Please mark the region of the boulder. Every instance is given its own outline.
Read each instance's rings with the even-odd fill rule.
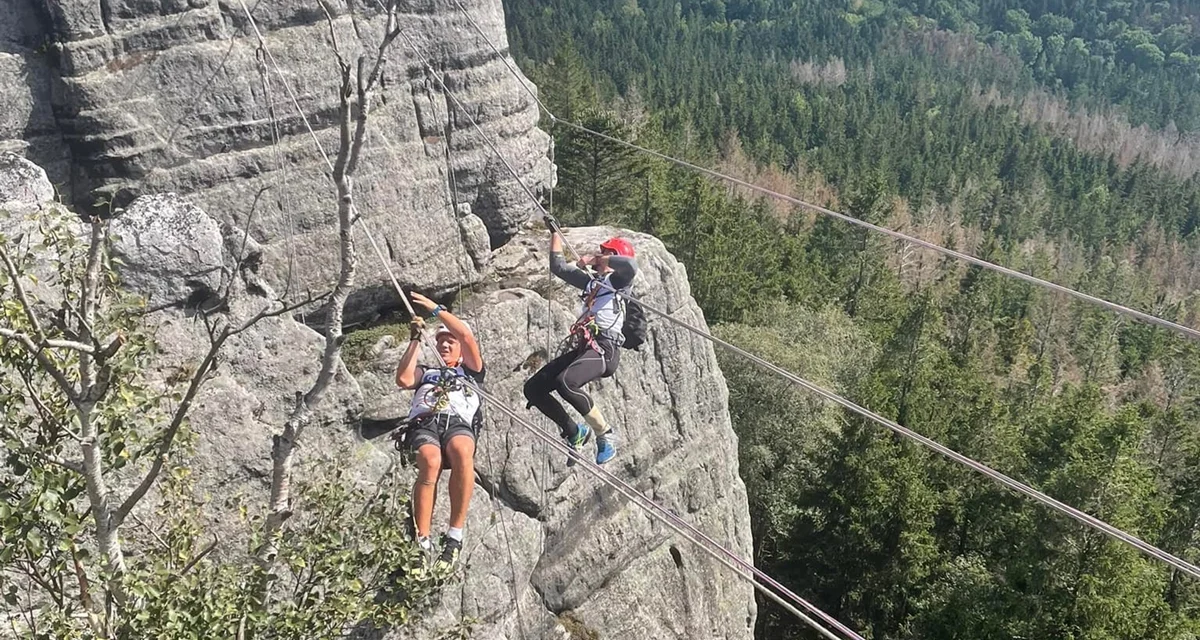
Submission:
[[[28,212],[55,201],[55,191],[44,170],[37,165],[13,153],[0,153],[0,209],[16,213]]]
[[[224,241],[218,222],[198,207],[172,193],[140,197],[112,221],[111,230],[113,256],[120,260],[118,270],[125,288],[146,298],[150,307],[185,304],[191,301],[193,306],[218,294],[224,279],[225,271]]]

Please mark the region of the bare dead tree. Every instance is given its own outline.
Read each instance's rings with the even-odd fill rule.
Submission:
[[[273,436],[270,502],[263,532],[263,543],[256,552],[256,559],[267,574],[263,584],[260,603],[267,604],[283,525],[292,516],[291,479],[295,453],[304,432],[314,419],[314,410],[326,393],[336,373],[343,341],[343,316],[345,303],[355,284],[357,257],[353,231],[358,218],[355,207],[354,182],[367,134],[374,94],[380,83],[390,47],[400,32],[396,0],[389,1],[385,9],[386,24],[372,61],[360,53],[352,65],[347,59],[338,42],[333,15],[323,1],[318,0],[326,16],[340,77],[338,118],[339,147],[332,174],[338,198],[339,277],[326,309],[325,342],[319,371],[313,385],[304,393],[297,393],[296,404],[281,433]]]
[[[83,477],[90,514],[94,523],[96,544],[110,579],[106,588],[119,606],[127,601],[119,580],[126,570],[125,556],[121,541],[121,527],[157,482],[198,393],[214,372],[222,349],[229,339],[246,331],[264,319],[284,315],[318,300],[311,296],[297,302],[274,300],[243,322],[205,318],[210,346],[193,370],[185,391],[166,424],[155,430],[158,442],[151,465],[127,496],[119,496],[112,490],[102,454],[103,433],[93,412],[118,383],[113,362],[127,340],[119,331],[99,329],[107,300],[104,283],[109,225],[108,219],[90,219],[86,259],[78,292],[63,292],[63,314],[47,314],[28,293],[7,243],[0,243],[0,259],[11,291],[29,328],[25,331],[0,326],[0,337],[15,344],[31,356],[69,402],[74,425],[58,425],[78,444],[79,459],[67,459],[28,447],[46,461],[78,474]],[[30,401],[43,420],[56,420],[31,384],[26,380]],[[85,592],[83,600],[99,606],[100,598],[90,598]],[[77,359],[61,357],[64,352],[75,352]]]

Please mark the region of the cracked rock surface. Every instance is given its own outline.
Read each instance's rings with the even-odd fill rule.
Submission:
[[[203,326],[186,308],[194,302],[214,303],[233,320],[250,317],[278,291],[321,291],[336,278],[335,199],[324,162],[282,84],[286,80],[326,151],[335,149],[336,67],[325,15],[309,0],[247,2],[285,79],[264,63],[240,3],[214,0],[0,0],[0,155],[0,199],[32,212],[46,205],[55,188],[78,207],[107,206],[125,210],[116,226],[125,284],[167,306],[152,316],[163,349],[152,373],[165,379],[186,371],[207,345]],[[524,407],[521,385],[555,347],[574,318],[578,297],[547,275],[546,234],[522,232],[535,209],[483,137],[495,140],[504,158],[536,193],[555,180],[535,104],[449,0],[404,1],[403,26],[466,108],[458,110],[402,42],[393,50],[356,187],[359,211],[403,285],[434,295],[465,289],[455,307],[481,337],[492,392],[542,430],[554,429],[543,416]],[[469,618],[474,638],[689,638],[751,639],[756,612],[752,587],[582,470],[493,408],[477,454],[478,488],[473,499],[460,575],[416,626],[386,638],[433,638]],[[652,319],[649,340],[639,351],[624,351],[618,374],[588,387],[618,433],[620,451],[606,468],[745,558],[752,552],[749,516],[724,385],[711,345],[660,319]],[[317,333],[289,317],[280,316],[233,340],[219,374],[198,397],[193,414],[197,490],[228,553],[244,553],[246,536],[227,500],[242,495],[260,498],[265,489],[270,439],[316,373],[322,340]],[[341,369],[298,460],[298,473],[350,457],[355,480],[369,483],[389,462],[390,443],[365,442],[353,432],[359,417],[389,418],[406,413],[408,398],[391,383],[398,353],[383,348],[375,365],[357,379]],[[652,237],[606,229],[576,229],[567,237],[586,251],[615,232],[633,237],[643,269],[634,294],[704,327],[681,265]],[[358,287],[347,310],[347,322],[356,325],[397,304],[383,267],[360,232]],[[335,6],[334,34],[347,56],[376,38],[382,22],[369,3],[354,5],[362,42],[345,5]],[[460,0],[495,44],[507,47],[501,0]],[[439,533],[449,514],[443,481],[435,521]],[[0,217],[3,233],[27,221],[9,215]]]
[[[326,164],[283,86],[286,80],[327,154],[335,154],[338,70],[325,15],[309,0],[268,0],[247,3],[282,73],[259,63],[258,43],[239,3],[197,0],[0,0],[0,150],[21,154],[45,168],[54,184],[81,206],[112,201],[119,206],[141,194],[176,191],[220,222],[248,229],[263,248],[265,279],[279,290],[320,289],[336,277],[336,206]],[[393,45],[356,185],[358,208],[406,285],[444,292],[482,279],[491,250],[513,236],[534,210],[520,185],[499,162],[465,115],[469,112],[531,188],[540,192],[554,177],[547,155],[550,137],[537,128],[538,107],[450,0],[401,2],[401,24],[465,108],[457,110],[402,39]],[[373,2],[332,4],[338,44],[348,57],[373,50],[383,23]],[[387,278],[378,260],[362,260],[358,281],[365,291],[351,302],[350,318],[366,315],[386,300]],[[501,0],[462,0],[465,7],[502,52],[507,48]],[[352,6],[364,39],[359,41],[348,6]]]

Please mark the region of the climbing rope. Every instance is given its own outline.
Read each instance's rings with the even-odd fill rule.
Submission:
[[[485,449],[489,467],[495,475],[489,501],[493,515],[499,522],[502,536],[508,558],[508,562],[512,579],[509,588],[516,614],[519,634],[522,640],[527,637],[523,608],[517,586],[519,581],[516,568],[515,559],[505,517],[499,505],[500,498],[499,494],[503,470],[497,468],[492,458],[492,453],[490,446]],[[452,218],[457,222],[458,212],[457,204],[458,198],[457,186],[450,148],[451,117],[447,111],[447,127],[443,139],[448,177],[447,185]],[[397,157],[394,150],[385,138],[385,142],[395,162]],[[398,294],[408,302],[401,290]],[[435,347],[434,352],[440,360],[440,356]],[[413,310],[410,305],[408,309],[411,315]],[[385,263],[385,268],[391,268]]]
[[[584,468],[598,477],[680,535],[697,545],[702,550],[750,581],[753,587],[794,615],[829,640],[843,640],[777,594],[765,587],[764,583],[777,585],[780,591],[834,628],[841,630],[845,639],[864,640],[860,636],[809,603],[772,580],[751,564],[717,543],[694,527],[648,498],[608,472],[585,460]],[[296,110],[332,174],[332,164],[279,65],[271,53],[255,20],[243,0],[238,0],[254,32],[286,90]],[[484,399],[552,447],[570,456],[574,452],[564,442],[531,424],[473,382],[468,381]],[[410,314],[414,312],[388,261],[375,241],[368,226],[364,223],[363,230],[393,285]],[[462,109],[455,96],[448,91],[440,77],[408,37],[403,32],[399,33],[437,79],[444,92]],[[502,155],[496,154],[512,174],[517,176]],[[426,342],[441,359],[428,335],[424,335]],[[477,123],[463,110],[476,129],[481,131]],[[495,152],[495,146],[485,134],[484,139]],[[518,182],[528,193],[528,189],[518,177]],[[759,581],[753,580],[746,571],[758,577]]]
[[[548,272],[546,276],[545,296],[547,309],[545,335],[545,350],[546,364],[555,357],[552,347],[553,341],[553,306],[552,295],[554,284],[553,274]],[[541,471],[538,475],[538,482],[541,493],[541,504],[544,508],[548,508],[548,492],[546,486],[546,481],[551,472],[550,453],[547,445],[544,441],[541,446]],[[551,125],[549,145],[549,158],[553,177],[548,188],[548,211],[554,212],[554,190],[557,179],[557,168],[555,156],[555,140],[553,136],[553,129]],[[541,548],[541,556],[545,556],[546,546],[546,536],[543,528],[540,544]]]
[[[1174,322],[1003,266],[998,264],[915,237],[867,222],[846,214],[759,186],[739,178],[704,167],[560,118],[550,111],[508,59],[482,30],[459,0],[452,0],[495,54],[506,66],[521,86],[548,116],[553,124],[559,124],[659,159],[803,208],[854,225],[1017,279],[1147,323],[1173,331],[1194,339],[1200,339],[1200,330]]]
[[[1133,547],[1149,557],[1159,560],[1195,578],[1200,578],[1200,568],[1102,520],[1064,503],[1008,476],[819,386],[787,370],[676,318],[670,313],[647,304],[628,294],[603,285],[629,302],[633,302],[705,339],[779,375],[803,388],[883,426],[902,436],[988,477],[999,484],[1036,501],[1114,539]],[[1200,337],[1200,331],[1183,326],[976,258],[914,238],[762,188],[740,180],[589,129],[557,118],[547,110],[552,121],[656,156],[660,158],[788,201],[923,247],[1093,303],[1127,315],[1195,337]],[[543,109],[544,105],[528,87],[495,46],[467,14],[472,24]],[[567,248],[578,255],[564,235],[560,233]],[[524,185],[519,175],[505,162],[514,177]],[[456,0],[459,9],[466,13],[465,8]],[[537,198],[532,201],[540,207]],[[543,215],[550,215],[542,208]]]
[[[487,447],[486,452],[489,468],[497,475],[493,480],[492,494],[489,498],[493,508],[492,513],[499,521],[504,544],[506,548],[512,580],[509,586],[510,592],[516,611],[519,635],[523,640],[526,636],[526,631],[520,596],[517,587],[519,581],[516,569],[514,555],[504,515],[500,510],[498,506],[501,478],[503,471],[497,468],[492,458],[491,447]],[[403,291],[399,294],[404,297]]]
[[[693,526],[651,500],[615,476],[589,461],[584,462],[604,481],[624,495],[642,506],[678,533],[699,546],[702,550],[748,579],[755,588],[826,637],[834,640],[838,638],[776,593],[766,588],[763,583],[771,586],[834,628],[838,629],[847,637],[857,640],[863,640],[858,634],[791,591]],[[468,119],[512,176],[543,213],[549,215],[538,199],[520,177],[472,115],[464,107],[454,93],[449,90],[441,74],[437,72],[408,36],[402,30],[398,36],[403,39],[428,72],[438,83],[442,90]],[[566,443],[531,424],[480,388],[479,393],[492,404],[554,448],[571,456],[575,453]],[[396,288],[407,307],[411,310],[411,305],[397,283]],[[736,569],[740,567],[760,579],[755,581]],[[390,265],[384,261],[384,265],[391,275]],[[708,545],[699,543],[697,539],[706,541]]]
[[[256,49],[256,61],[267,112],[271,127],[272,149],[276,169],[281,171],[282,190],[277,200],[278,210],[287,210],[287,232],[284,247],[287,258],[286,274],[284,279],[285,287],[290,288],[293,276],[295,257],[295,208],[290,201],[292,196],[288,181],[290,172],[282,170],[283,160],[280,150],[281,134],[273,98],[274,92],[270,81],[265,59],[265,48],[261,46]],[[247,227],[244,232],[249,234],[251,230]]]

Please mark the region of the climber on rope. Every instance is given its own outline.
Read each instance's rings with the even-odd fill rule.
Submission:
[[[423,295],[411,293],[414,303],[442,322],[435,335],[436,349],[446,365],[430,367],[417,365],[424,321],[416,316],[410,324],[410,342],[397,367],[396,382],[400,388],[415,390],[406,427],[396,433],[397,442],[415,450],[418,474],[413,491],[411,506],[417,542],[426,553],[432,555],[434,548],[430,535],[437,485],[443,468],[451,469],[449,527],[441,539],[442,550],[438,562],[452,567],[461,551],[468,506],[473,492],[475,445],[481,423],[481,396],[468,382],[483,385],[484,365],[479,347],[471,330],[465,322]]]
[[[600,255],[581,256],[576,266],[566,262],[563,253],[563,241],[553,218],[547,216],[545,221],[551,232],[550,249],[550,270],[556,276],[582,292],[582,312],[570,330],[565,351],[536,372],[524,385],[524,394],[530,406],[536,408],[557,424],[563,437],[577,454],[596,435],[596,464],[605,464],[616,454],[614,429],[609,426],[590,396],[581,388],[589,382],[614,375],[618,366],[620,349],[625,339],[623,329],[626,318],[626,303],[613,290],[628,292],[639,269],[629,240],[615,237],[600,244]],[[585,419],[581,424],[572,420],[562,405],[550,395],[555,390]],[[597,275],[591,276],[583,267],[591,267]]]

